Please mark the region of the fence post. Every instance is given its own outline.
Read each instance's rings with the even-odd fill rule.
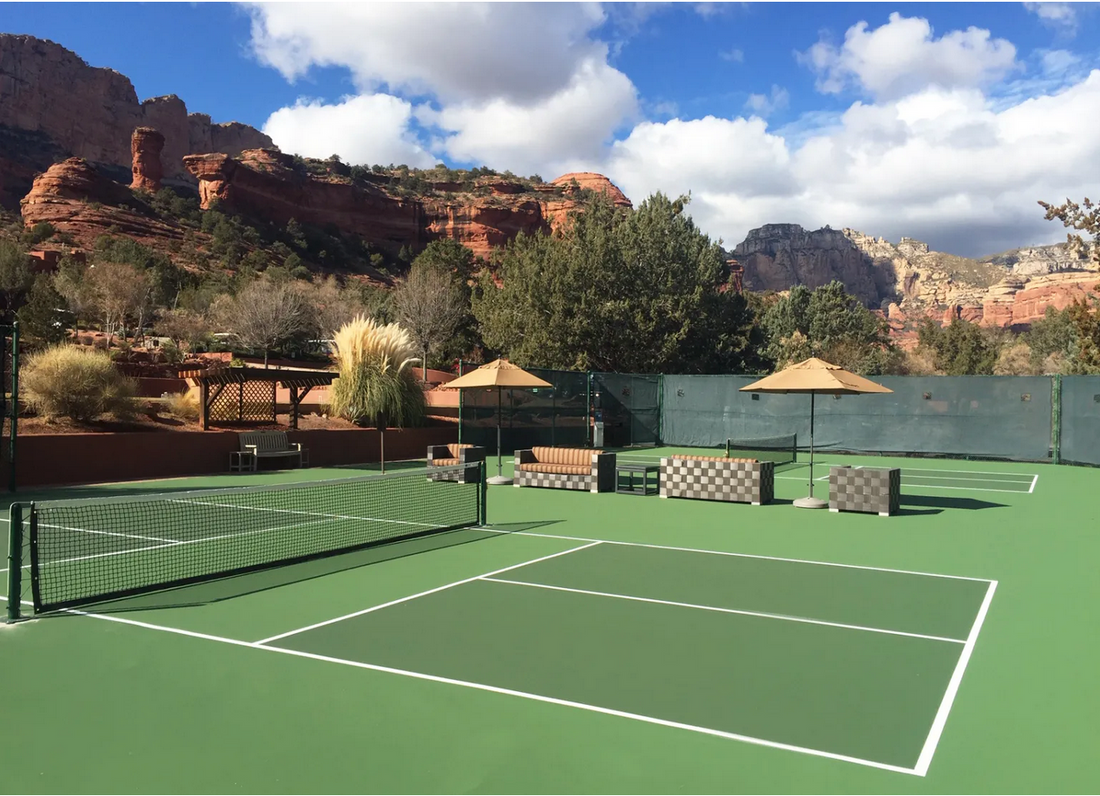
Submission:
[[[1060,373],[1053,376],[1052,387],[1052,413],[1051,434],[1052,462],[1055,464],[1061,464],[1060,447],[1061,425],[1061,405],[1062,383]]]
[[[656,444],[663,447],[663,384],[664,374],[657,374],[657,437]]]
[[[586,434],[585,447],[592,447],[593,416],[592,415],[592,372],[587,370],[586,375]]]
[[[459,395],[458,408],[458,443],[462,445],[463,427],[463,396],[464,390],[458,390]],[[460,357],[458,361],[458,377],[463,376],[463,361]]]
[[[11,397],[8,403],[9,419],[9,453],[8,457],[9,473],[9,491],[15,492],[17,488],[16,470],[17,466],[16,456],[17,452],[17,429],[19,410],[19,322],[15,320],[12,324],[11,363]]]
[[[9,514],[8,554],[7,563],[8,568],[7,587],[8,600],[6,617],[9,624],[20,620],[20,600],[22,592],[21,582],[22,564],[22,512],[21,507],[17,502],[10,505]]]

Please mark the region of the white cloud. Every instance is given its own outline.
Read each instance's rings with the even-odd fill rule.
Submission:
[[[584,62],[606,59],[607,45],[589,36],[606,18],[598,3],[289,3],[261,3],[252,6],[252,48],[261,62],[276,68],[290,81],[306,75],[312,66],[347,66],[363,93],[384,87],[394,91],[432,95],[444,102],[483,102],[501,98],[514,102],[531,102],[551,96],[568,83]]]
[[[839,48],[821,39],[799,58],[818,73],[817,87],[825,93],[838,93],[851,85],[876,98],[889,100],[932,86],[954,88],[982,86],[998,80],[1017,67],[1015,47],[1005,39],[993,39],[989,31],[975,27],[948,32],[937,40],[928,21],[922,18],[906,18],[895,12],[890,15],[888,23],[872,31],[861,21],[847,30],[844,44]]]
[[[269,117],[263,129],[282,150],[320,159],[337,153],[346,163],[372,165],[405,164],[418,167],[430,167],[438,161],[420,145],[410,127],[414,108],[406,101],[384,94],[347,97],[341,103],[331,104],[301,99],[294,106],[281,108]]]
[[[722,51],[718,54],[722,60],[738,63],[744,63],[744,54],[742,50],[734,48],[727,51]]]
[[[762,117],[766,117],[778,110],[786,109],[789,105],[789,91],[773,84],[770,95],[762,94],[750,94],[745,103],[745,108],[753,113]]]
[[[639,124],[627,138],[613,144],[605,171],[636,203],[657,189],[672,195],[692,191],[691,213],[702,229],[732,248],[752,228],[765,223],[794,222],[809,228],[849,226],[896,241],[903,235],[924,239],[942,251],[976,256],[1030,243],[1055,242],[1065,238],[1062,227],[1044,220],[1036,201],[1088,196],[1095,182],[1083,165],[1100,160],[1100,139],[1092,133],[1093,120],[1100,117],[1100,73],[1098,69],[1073,87],[1022,101],[1008,108],[998,108],[978,88],[930,88],[889,103],[852,105],[838,121],[795,143],[770,130],[762,119],[707,119]]]
[[[1037,16],[1042,23],[1064,34],[1072,36],[1076,33],[1078,21],[1077,16],[1077,11],[1071,4],[1056,2],[1024,2],[1026,9]]]

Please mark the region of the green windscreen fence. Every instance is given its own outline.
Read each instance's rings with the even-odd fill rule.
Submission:
[[[501,394],[502,450],[506,453],[535,446],[557,446],[584,447],[588,440],[588,373],[534,368],[525,368],[529,372],[551,383],[553,388],[503,390]],[[497,390],[463,390],[460,395],[461,407],[461,442],[484,446],[488,452],[495,452],[498,409]]]
[[[821,450],[984,457],[1043,461],[1051,459],[1052,381],[1049,377],[875,377],[875,381],[893,390],[890,395],[816,396],[815,447]],[[663,377],[662,440],[665,445],[712,447],[723,444],[726,438],[749,439],[796,434],[800,449],[809,446],[810,395],[776,395],[745,393],[738,391],[760,377],[738,376],[667,376]]]
[[[604,424],[604,445],[609,448],[636,446],[656,446],[660,441],[660,377],[656,375],[632,374],[593,373],[591,382],[592,398],[592,407]]]
[[[1061,380],[1061,426],[1060,430],[1061,460],[1068,463],[1100,465],[1100,376],[1063,376]]]

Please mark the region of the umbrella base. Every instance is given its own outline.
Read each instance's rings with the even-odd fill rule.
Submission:
[[[793,501],[793,505],[800,508],[819,509],[823,509],[828,507],[828,502],[819,498],[811,497],[804,497]]]
[[[513,485],[513,479],[505,476],[493,476],[486,479],[486,483],[490,485]]]

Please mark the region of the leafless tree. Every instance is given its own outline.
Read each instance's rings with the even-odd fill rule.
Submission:
[[[391,307],[395,320],[408,330],[422,355],[423,363],[423,379],[427,381],[427,362],[429,354],[434,354],[457,333],[468,312],[466,300],[454,275],[447,270],[429,265],[413,264],[407,277],[398,284],[391,299]]]
[[[367,309],[361,299],[351,290],[341,287],[334,277],[330,276],[315,284],[310,298],[313,306],[317,328],[320,334],[329,340],[339,328],[358,315],[367,313]]]
[[[307,332],[311,329],[313,311],[305,291],[300,284],[292,282],[277,282],[267,279],[258,279],[246,285],[234,296],[222,296],[213,304],[212,313],[221,325],[235,335],[243,345],[253,349],[262,348],[264,352],[264,367],[268,366],[269,351],[299,335]]]
[[[181,308],[161,310],[155,326],[158,333],[171,339],[176,345],[189,351],[193,351],[196,343],[202,341],[211,331],[211,322],[204,314]]]
[[[74,313],[98,320],[109,339],[115,334],[125,337],[132,321],[139,334],[152,307],[153,282],[144,271],[131,265],[107,262],[89,266],[84,272],[81,280],[68,275],[55,281],[55,286],[69,304]]]

